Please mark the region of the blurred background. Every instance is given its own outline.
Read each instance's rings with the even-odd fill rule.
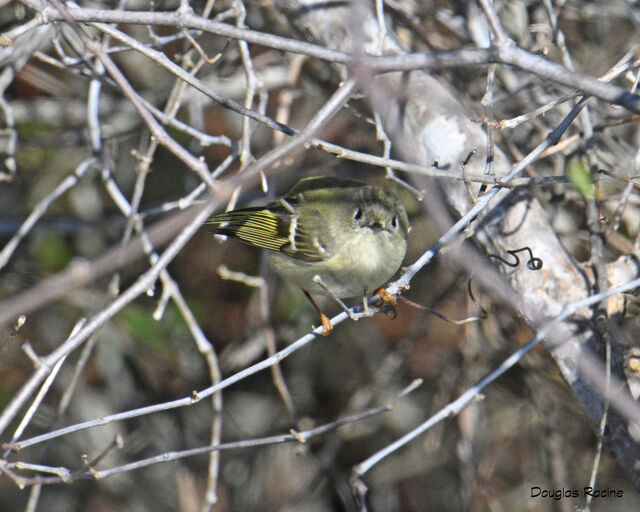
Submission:
[[[5,459],[85,471],[84,454],[92,461],[120,434],[124,446],[110,449],[94,469],[99,471],[163,453],[209,445],[217,418],[224,443],[309,429],[390,402],[417,377],[425,381],[391,410],[298,443],[239,448],[221,451],[216,487],[219,511],[305,511],[358,510],[349,483],[353,467],[430,417],[492,370],[534,335],[525,323],[472,283],[473,294],[489,315],[484,320],[457,326],[402,302],[396,314],[340,323],[329,337],[316,339],[279,364],[284,386],[277,386],[269,369],[243,379],[222,392],[222,411],[214,411],[210,398],[189,406],[80,431],[8,455]],[[83,259],[91,261],[126,241],[136,229],[122,209],[121,196],[140,214],[135,218],[148,228],[196,198],[202,180],[155,140],[130,103],[83,50],[75,33],[59,23],[47,34],[24,31],[29,38],[43,37],[43,43],[3,86],[2,181],[0,185],[0,251],[11,241],[29,214],[43,213],[0,267],[0,300],[8,301]],[[593,429],[545,351],[540,347],[485,390],[482,398],[385,459],[365,476],[369,510],[570,511],[585,499],[531,499],[531,487],[583,489],[588,483],[598,443]],[[171,299],[165,305],[161,281],[105,322],[82,348],[70,354],[22,438],[126,410],[185,397],[212,384],[211,368],[194,340],[182,310]],[[317,316],[301,291],[268,274],[262,252],[235,241],[222,242],[202,227],[166,268],[198,325],[217,354],[221,375],[230,376],[267,356],[269,342],[282,349],[317,325]],[[188,37],[175,27],[122,24],[118,29],[170,58],[219,93],[296,128],[303,128],[340,82],[340,74],[328,63],[195,31]],[[203,157],[218,179],[230,178],[285,139],[281,134],[226,109],[177,81],[168,71],[92,26],[85,29],[100,41],[139,95],[159,109],[173,105],[175,118],[183,124],[166,125],[167,133],[194,155]],[[95,511],[201,511],[211,467],[208,454],[121,472],[108,478],[21,489],[5,473],[0,478],[0,510]],[[150,267],[145,256],[35,309],[17,331],[7,324],[0,332],[0,410],[7,405],[35,369],[22,347],[27,342],[37,355],[46,355],[61,345],[81,318],[93,318]],[[267,179],[268,190],[256,181],[237,190],[235,205],[258,204],[283,194],[303,176],[343,176],[394,188],[405,203],[413,227],[405,264],[413,263],[441,235],[425,215],[422,201],[409,187],[388,179],[385,169],[348,161],[310,146],[286,159]],[[581,72],[595,76],[604,73],[638,42],[637,11],[634,2],[554,2],[559,26]],[[417,52],[474,47],[472,30],[481,15],[466,2],[446,1],[386,2],[386,22],[406,47]],[[467,291],[469,276],[452,265],[446,251],[416,276],[405,296],[454,320],[481,314]],[[561,239],[578,263],[588,258],[583,201],[578,186],[564,184],[533,191],[546,206]],[[559,59],[544,1],[494,2],[511,36],[523,47]],[[356,97],[321,130],[320,138],[363,153],[381,155],[384,148],[367,101]],[[562,95],[559,87],[508,69],[499,70],[493,114],[497,120],[515,117]],[[190,2],[197,15],[303,40],[271,2]],[[619,180],[601,191],[603,215],[611,218],[626,193],[624,213],[607,249],[610,259],[634,246],[639,224],[637,188]],[[633,160],[639,131],[627,112],[624,121],[599,130],[598,147],[614,172]],[[571,108],[563,103],[549,113],[495,135],[514,158],[529,151]],[[592,511],[636,511],[640,497],[631,480],[605,452],[599,465],[597,488],[622,489],[624,499],[595,500]],[[468,67],[440,73],[440,78],[456,90],[472,116],[481,117],[487,70]],[[34,19],[34,11],[22,2],[4,1],[0,10],[0,31],[10,33]],[[531,171],[540,176],[561,173],[581,152],[569,144]],[[174,11],[180,4],[170,1],[126,2],[126,10]],[[263,289],[220,276],[220,267],[265,279]],[[619,325],[634,345],[638,321],[632,304]],[[88,123],[90,104],[98,107],[99,130]],[[1,439],[8,442],[22,415],[18,415]],[[330,317],[340,309],[328,299],[322,305]],[[90,82],[100,83],[99,98],[93,103]],[[184,126],[217,139],[206,140]],[[582,137],[576,127],[566,137]]]

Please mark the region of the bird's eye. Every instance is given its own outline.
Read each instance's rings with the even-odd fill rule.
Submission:
[[[361,208],[357,208],[354,213],[354,220],[359,220],[361,219],[363,214]]]
[[[392,219],[391,224],[394,229],[396,229],[398,226],[398,217],[396,214]]]

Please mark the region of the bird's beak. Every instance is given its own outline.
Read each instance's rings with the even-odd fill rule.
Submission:
[[[368,227],[376,231],[383,230],[385,229],[385,226],[383,221],[376,221],[374,222],[370,223]]]

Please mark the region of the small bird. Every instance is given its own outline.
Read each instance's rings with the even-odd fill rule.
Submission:
[[[309,177],[301,180],[281,199],[260,207],[250,207],[217,214],[205,223],[212,228],[212,232],[232,237],[248,244],[268,250],[268,261],[272,269],[283,278],[300,286],[320,316],[323,335],[327,335],[334,327],[313,299],[311,293],[335,294],[339,299],[362,296],[372,289],[376,291],[398,271],[406,252],[408,234],[411,229],[404,206],[394,194],[380,187],[342,178],[330,177]],[[386,291],[380,294],[384,301],[396,302]]]

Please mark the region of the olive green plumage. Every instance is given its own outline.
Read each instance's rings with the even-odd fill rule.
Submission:
[[[406,251],[406,238],[410,228],[406,212],[402,204],[394,194],[379,187],[341,178],[312,177],[301,180],[281,199],[260,207],[245,208],[215,215],[207,223],[215,232],[232,237],[254,246],[269,250],[269,263],[277,273],[308,291],[323,292],[313,279],[317,274],[335,294],[343,298],[357,296],[376,289],[393,276],[400,266]]]

